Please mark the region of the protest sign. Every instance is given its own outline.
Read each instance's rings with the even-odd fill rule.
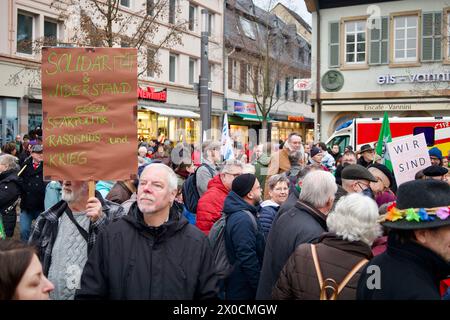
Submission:
[[[414,180],[415,175],[418,171],[426,168],[431,165],[426,142],[424,133],[417,135],[395,140],[387,144],[388,150],[392,164],[395,177],[398,186],[405,182]]]
[[[77,180],[81,181],[104,180],[124,180],[134,178],[137,168],[137,131],[136,127],[137,83],[137,50],[132,48],[51,48],[42,49],[42,85],[43,107],[44,180]]]

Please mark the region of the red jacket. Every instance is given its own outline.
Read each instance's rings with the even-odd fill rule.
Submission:
[[[224,186],[220,178],[220,175],[217,175],[209,181],[207,190],[200,198],[197,206],[197,210],[196,225],[201,231],[208,235],[210,230],[215,222],[220,219],[225,199],[228,194],[229,190]]]

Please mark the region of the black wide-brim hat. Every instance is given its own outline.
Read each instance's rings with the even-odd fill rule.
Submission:
[[[359,154],[361,154],[367,151],[372,151],[375,149],[373,148],[372,148],[370,144],[364,144],[366,145],[362,145],[359,151],[356,152]]]
[[[393,208],[392,206],[388,207],[388,212],[382,225],[388,228],[404,230],[411,230],[435,228],[450,225],[450,214],[444,220],[435,214],[438,212],[449,212],[450,200],[450,185],[444,181],[428,179],[426,180],[414,180],[401,184],[398,189],[396,203]],[[407,215],[412,213],[411,209],[420,217],[420,221],[414,220],[408,221]],[[388,220],[393,216],[397,213],[403,216],[396,221]],[[422,215],[426,210],[430,219],[423,220]]]

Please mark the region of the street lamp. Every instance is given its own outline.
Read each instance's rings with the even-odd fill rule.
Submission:
[[[203,137],[206,136],[206,139],[211,138],[204,134],[211,129],[211,106],[210,99],[209,70],[208,45],[209,43],[209,14],[207,9],[202,9],[201,13],[202,15],[201,45],[201,67],[199,81],[199,103],[201,119],[201,140],[203,143]]]

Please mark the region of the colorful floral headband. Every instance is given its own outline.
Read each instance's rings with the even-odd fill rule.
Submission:
[[[418,222],[425,221],[434,221],[437,217],[441,220],[446,220],[450,215],[450,206],[445,207],[425,208],[420,208],[398,209],[396,206],[396,201],[387,207],[387,213],[382,217],[380,222],[389,221],[394,222],[406,218],[407,221],[414,221]]]

